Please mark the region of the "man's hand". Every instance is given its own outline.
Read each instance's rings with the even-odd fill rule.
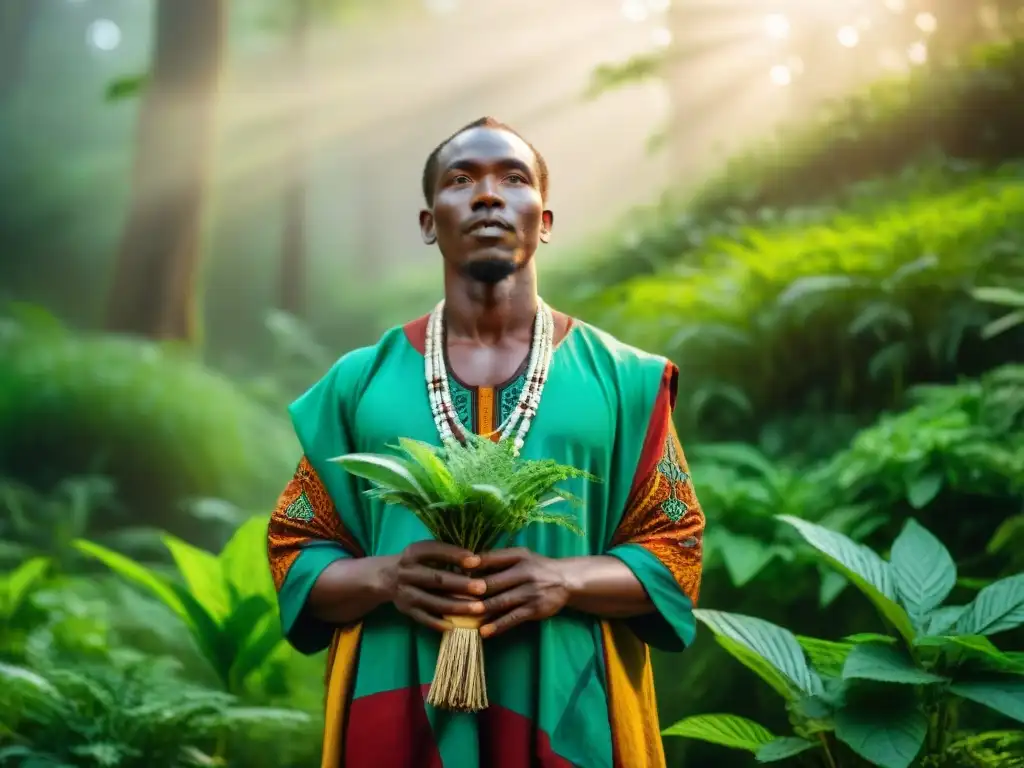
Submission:
[[[482,603],[489,621],[480,629],[481,636],[490,638],[524,622],[545,619],[555,615],[564,608],[570,598],[570,589],[559,561],[539,555],[522,548],[491,551],[480,556],[476,570],[491,573],[483,578],[487,597]]]
[[[481,615],[485,609],[479,600],[465,599],[484,594],[485,586],[483,580],[441,569],[446,565],[456,566],[465,571],[480,567],[480,557],[467,550],[434,541],[423,541],[409,545],[395,562],[388,575],[388,594],[398,610],[420,623],[439,631],[450,629],[450,624],[441,617],[455,615]]]

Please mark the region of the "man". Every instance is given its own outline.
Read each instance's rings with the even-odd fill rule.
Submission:
[[[430,316],[386,332],[376,345],[348,353],[289,409],[304,455],[271,520],[268,547],[287,639],[303,653],[330,648],[323,765],[364,768],[658,768],[664,765],[647,645],[679,651],[693,640],[693,612],[700,581],[704,521],[672,421],[678,369],[668,361],[626,346],[591,326],[549,309],[537,296],[534,251],[550,237],[554,217],[545,206],[549,176],[543,158],[511,128],[486,117],[455,133],[429,156],[422,176],[426,207],[419,215],[423,239],[443,255],[445,299]],[[603,480],[570,488],[583,498],[582,537],[555,526],[529,526],[510,549],[476,554],[433,542],[413,513],[366,498],[366,485],[328,460],[349,452],[383,452],[401,436],[436,443],[468,431],[516,441],[524,458],[549,458],[587,470]],[[490,707],[477,714],[454,714],[425,704],[446,616],[484,615],[482,629]],[[445,568],[453,564],[474,575],[470,578]]]

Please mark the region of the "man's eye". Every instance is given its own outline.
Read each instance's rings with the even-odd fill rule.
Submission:
[[[525,179],[522,175],[516,174],[511,174],[506,180],[512,183],[517,184],[525,184],[529,182]]]
[[[452,183],[459,184],[470,183],[471,181],[468,176],[464,175],[463,173],[452,178]]]

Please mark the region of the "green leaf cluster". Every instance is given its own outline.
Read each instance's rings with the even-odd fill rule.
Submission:
[[[228,733],[255,728],[271,729],[281,734],[300,732],[306,738],[312,737],[309,716],[292,710],[243,706],[233,695],[192,685],[179,677],[176,663],[168,659],[155,659],[122,652],[101,663],[70,663],[62,659],[39,660],[33,669],[0,663],[0,756],[0,766],[32,766],[36,768],[70,768],[74,766],[133,768],[206,766],[218,764],[211,748]]]
[[[90,541],[81,540],[75,543],[80,552],[97,560],[128,581],[142,588],[170,609],[183,623],[226,691],[241,694],[256,679],[268,674],[284,646],[273,583],[266,564],[265,547],[267,519],[261,516],[251,519],[240,527],[218,556],[168,534],[163,540],[176,565],[180,578],[172,579],[117,552]]]
[[[449,440],[440,449],[419,441],[402,438],[398,446],[404,455],[350,454],[332,459],[347,471],[371,482],[368,495],[385,503],[406,507],[418,517],[437,540],[478,552],[489,550],[510,539],[528,525],[535,523],[557,524],[578,534],[582,533],[574,515],[552,513],[545,510],[559,502],[578,503],[578,497],[556,486],[561,482],[574,479],[598,480],[586,472],[551,460],[528,460],[516,458],[511,440],[494,441],[470,434],[464,442]]]
[[[988,637],[1024,625],[1024,573],[988,585],[967,605],[945,604],[957,581],[957,567],[943,544],[917,521],[909,520],[892,546],[889,560],[836,531],[790,516],[780,516],[829,566],[851,582],[873,605],[889,632],[854,635],[839,642],[797,636],[786,628],[754,617],[705,609],[696,610],[697,619],[710,628],[721,646],[783,697],[793,733],[778,737],[756,722],[732,715],[695,715],[667,728],[664,735],[694,738],[754,753],[759,762],[773,762],[804,753],[817,755],[816,764],[832,766],[846,763],[841,757],[851,753],[881,768],[907,768],[923,760],[992,743],[997,734],[971,735],[957,731],[957,716],[963,704],[979,704],[1015,722],[1024,723],[1024,667],[1019,654],[1001,652]]]

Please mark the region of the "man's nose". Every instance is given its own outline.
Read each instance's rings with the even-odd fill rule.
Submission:
[[[472,206],[474,210],[485,208],[499,208],[504,206],[504,201],[498,193],[497,186],[491,177],[484,176],[478,183],[474,192],[474,196]]]

